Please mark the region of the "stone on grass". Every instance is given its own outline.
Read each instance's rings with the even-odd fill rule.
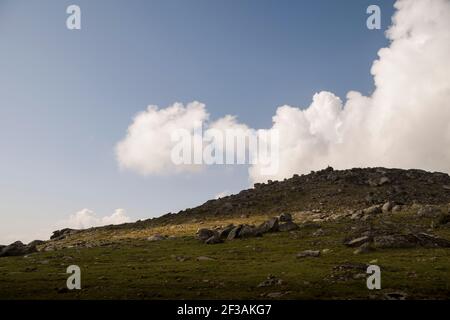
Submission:
[[[215,261],[216,259],[206,256],[200,256],[195,259],[198,261]]]
[[[248,238],[257,236],[260,234],[256,227],[247,225],[243,225],[239,233],[239,238]]]
[[[360,237],[350,240],[346,243],[347,246],[352,247],[358,247],[370,241],[370,238],[367,236],[364,236]]]
[[[20,256],[29,254],[37,251],[35,244],[31,246],[23,244],[21,241],[17,241],[7,246],[5,246],[1,249],[0,253],[0,257],[15,256]]]
[[[292,220],[292,215],[289,213],[283,213],[278,217],[280,222],[291,222]]]
[[[260,233],[275,232],[279,231],[279,222],[278,218],[274,217],[269,220],[264,222],[260,225],[258,227]]]
[[[319,257],[320,255],[320,251],[316,250],[306,250],[297,254],[296,257],[298,258],[315,257]]]
[[[223,241],[220,237],[220,235],[218,231],[213,231],[213,235],[204,242],[207,244],[218,244],[223,242]]]
[[[166,237],[162,235],[158,234],[154,234],[156,235],[153,235],[147,238],[148,241],[160,241],[166,239]]]
[[[420,207],[417,212],[417,216],[422,217],[436,217],[443,213],[442,212],[440,208],[430,205],[426,205]]]
[[[283,223],[281,223],[279,224],[278,229],[279,231],[284,232],[293,231],[299,229],[299,226],[293,222],[291,221]]]
[[[231,224],[219,230],[219,235],[220,239],[225,240],[228,236],[231,231],[235,226],[232,224]]]
[[[354,254],[363,254],[368,253],[374,250],[369,242],[367,242],[363,244],[358,248],[354,251]]]
[[[375,205],[373,206],[372,206],[363,210],[363,213],[366,214],[370,215],[374,214],[378,214],[382,212],[381,207],[380,205]]]
[[[200,229],[199,228],[196,234],[197,238],[201,241],[205,241],[214,236],[214,231],[209,229],[203,228]]]
[[[387,213],[391,211],[392,211],[393,206],[394,206],[392,202],[390,201],[386,202],[382,207],[382,211],[383,213]]]
[[[232,229],[229,233],[227,237],[227,240],[233,240],[239,237],[240,230],[242,229],[242,225],[238,226],[237,226]]]

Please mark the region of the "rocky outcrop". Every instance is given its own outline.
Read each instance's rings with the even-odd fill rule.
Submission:
[[[153,241],[151,242],[165,240],[167,237],[163,235],[159,234],[154,234],[156,235],[153,235],[147,238],[148,241]]]
[[[202,229],[197,230],[196,237],[201,241],[205,241],[209,239],[210,237],[214,236],[214,232],[215,231],[204,228],[200,228]]]
[[[215,244],[222,243],[223,241],[220,236],[219,232],[215,230],[214,229],[213,235],[204,242],[207,244]]]
[[[350,247],[357,247],[362,245],[366,243],[371,241],[371,238],[367,236],[363,236],[361,237],[355,238],[348,241],[347,240],[345,244]]]
[[[66,238],[70,236],[71,235],[75,234],[81,230],[76,230],[68,228],[66,228],[64,229],[54,231],[51,237],[49,238],[52,240],[61,240]]]
[[[279,221],[282,222],[292,222],[292,215],[289,213],[282,213],[278,218]]]
[[[147,229],[174,224],[181,224],[203,220],[207,217],[215,220],[245,217],[251,217],[262,213],[274,215],[279,214],[279,223],[288,222],[290,212],[319,212],[324,215],[320,219],[324,220],[335,215],[352,210],[363,210],[375,205],[381,208],[373,208],[374,212],[397,212],[403,208],[409,208],[414,203],[437,205],[445,205],[450,203],[450,175],[443,173],[426,171],[414,169],[408,170],[380,168],[356,168],[345,170],[336,170],[329,167],[325,169],[305,174],[296,174],[282,181],[272,181],[265,183],[256,183],[254,187],[240,192],[236,194],[210,200],[199,206],[183,210],[175,214],[169,213],[157,218],[148,219],[129,224],[101,227],[108,230],[129,229]],[[77,231],[65,229],[56,231],[51,239],[61,239]],[[353,219],[358,220],[370,220],[374,215],[354,211]],[[383,208],[387,201],[395,204],[391,211],[386,211],[390,205]]]
[[[300,259],[300,258],[313,257],[319,257],[321,253],[317,250],[306,250],[297,254],[296,257]]]
[[[419,206],[418,210],[417,211],[417,216],[422,217],[436,217],[443,213],[440,208],[430,205],[426,205],[422,206]]]
[[[232,224],[229,225],[221,229],[219,229],[219,238],[222,240],[228,239],[227,238],[230,233],[234,228],[235,226]]]
[[[264,222],[258,226],[243,224],[235,226],[231,224],[223,228],[209,229],[203,228],[198,230],[196,234],[197,239],[207,244],[216,244],[221,243],[225,240],[230,241],[237,239],[249,238],[262,236],[263,234],[271,232],[282,232],[291,231],[299,229],[298,225],[292,221],[291,215],[286,215],[285,213],[283,220],[287,222],[279,223],[279,218],[277,217],[272,218]]]
[[[450,246],[450,241],[436,236],[425,233],[410,233],[408,234],[395,234],[378,236],[374,237],[373,242],[375,248],[404,248],[417,247],[419,246],[429,248],[434,248],[438,247],[449,248]]]
[[[239,237],[240,230],[242,229],[242,225],[234,227],[231,231],[230,231],[228,235],[227,240],[233,240]]]
[[[37,245],[41,244],[44,242],[42,241],[36,240],[31,242],[27,245],[23,244],[21,241],[17,241],[11,244],[6,246],[2,246],[0,249],[0,257],[15,256],[19,256],[26,255],[32,253],[37,252]]]
[[[278,218],[274,217],[269,220],[264,222],[258,226],[259,231],[260,233],[275,232],[279,231],[279,222]]]
[[[404,233],[393,230],[389,231],[383,230],[382,231],[376,230],[371,230],[364,235],[344,240],[344,244],[349,247],[358,247],[364,250],[370,247],[371,249],[400,248],[411,248],[416,247],[435,248],[439,247],[446,248],[450,248],[450,241],[424,232],[408,232]],[[360,247],[365,246],[364,249]]]
[[[382,212],[382,210],[381,205],[376,205],[372,206],[363,210],[363,214],[371,215],[376,214],[378,214]]]
[[[280,232],[284,232],[293,231],[299,229],[299,226],[295,223],[291,221],[287,221],[289,222],[281,223],[279,224],[278,229]]]

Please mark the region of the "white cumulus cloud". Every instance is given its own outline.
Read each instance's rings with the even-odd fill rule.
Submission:
[[[274,178],[284,178],[296,173],[301,173],[322,168],[329,165],[341,168],[360,166],[380,166],[410,168],[415,167],[429,170],[450,171],[450,0],[399,0],[395,5],[397,10],[387,36],[391,40],[390,47],[379,50],[379,59],[374,62],[371,70],[376,86],[374,93],[368,98],[357,92],[349,92],[345,103],[330,92],[322,92],[314,96],[312,104],[304,110],[287,106],[278,108],[272,129],[280,129],[280,171]],[[261,176],[256,166],[250,169],[252,180],[264,180],[268,177]]]
[[[94,211],[85,208],[69,216],[68,220],[60,224],[65,228],[82,229],[107,225],[116,224],[120,224],[124,223],[131,222],[131,218],[127,216],[124,209],[116,209],[112,215],[108,216],[98,217]]]
[[[398,0],[395,5],[397,9],[387,34],[391,45],[380,50],[371,70],[375,83],[373,95],[365,96],[358,92],[349,91],[344,101],[329,91],[315,94],[310,105],[301,107],[285,106],[278,107],[274,116],[272,129],[254,131],[260,133],[275,130],[279,133],[279,170],[271,176],[262,175],[261,165],[249,166],[249,177],[253,182],[290,177],[295,173],[303,173],[323,168],[329,165],[339,168],[378,166],[412,168],[450,172],[450,0]],[[170,131],[181,127],[189,130],[196,121],[208,121],[209,117],[203,104],[194,102],[185,106],[177,104],[159,111],[155,106],[138,115],[130,126],[126,137],[117,146],[117,155],[120,166],[145,174],[180,172],[179,168],[173,164],[170,158],[171,143]],[[210,127],[223,129],[240,127],[247,128],[246,124],[240,124],[234,117],[228,116],[210,123]]]
[[[116,153],[117,159],[121,168],[132,170],[144,175],[157,174],[167,174],[199,169],[194,166],[184,165],[177,165],[172,162],[171,154],[174,143],[172,140],[172,134],[178,130],[182,129],[192,132],[200,124],[208,120],[209,116],[206,110],[205,105],[198,102],[192,102],[185,106],[180,103],[176,103],[164,109],[160,109],[156,106],[149,106],[146,111],[138,114],[134,119],[128,130],[126,137],[116,145]]]

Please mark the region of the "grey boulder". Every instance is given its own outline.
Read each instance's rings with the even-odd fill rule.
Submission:
[[[260,233],[275,232],[279,231],[279,222],[278,218],[274,217],[269,220],[264,222],[260,225],[259,224],[258,229]]]
[[[0,257],[13,256],[19,256],[29,254],[35,252],[37,252],[37,249],[35,245],[26,245],[21,242],[21,241],[17,241],[7,246],[5,246],[1,249],[0,253]]]
[[[278,229],[278,230],[282,232],[293,231],[299,229],[299,226],[295,223],[291,221],[287,221],[289,222],[281,223],[279,224]]]
[[[197,238],[201,241],[205,241],[214,236],[214,231],[209,229],[203,228],[200,229],[199,228],[196,234]]]

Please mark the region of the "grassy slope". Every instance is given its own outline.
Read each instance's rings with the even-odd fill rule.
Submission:
[[[356,222],[345,219],[338,221],[322,222],[322,228],[325,234],[319,237],[313,235],[316,229],[303,229],[289,233],[266,234],[261,238],[232,241],[217,245],[205,245],[194,239],[192,230],[200,226],[225,224],[229,221],[207,221],[200,225],[169,226],[150,229],[134,230],[110,236],[104,246],[89,248],[68,248],[56,251],[35,253],[25,257],[0,258],[0,299],[37,299],[48,298],[55,299],[89,298],[102,299],[106,298],[133,299],[217,299],[265,299],[267,293],[282,293],[282,299],[349,299],[382,298],[385,293],[399,291],[406,293],[409,298],[448,298],[450,294],[450,260],[449,249],[387,249],[359,255],[353,254],[354,249],[342,246],[342,240]],[[355,271],[347,277],[335,278],[338,274],[332,269],[337,265],[350,262],[368,263],[375,259],[382,270],[382,291],[371,291],[366,288],[365,278],[355,279],[352,277],[362,271]],[[68,275],[64,272],[69,264],[79,265],[82,270],[82,291],[60,292],[59,288],[64,288]],[[376,220],[391,221],[396,223],[429,226],[431,220],[415,218],[410,211],[394,214],[380,215]],[[331,249],[328,253],[318,258],[297,259],[294,254],[307,249]],[[146,241],[144,237],[155,232],[178,235],[176,238],[155,242]],[[282,279],[284,284],[260,288],[256,287],[270,274]],[[450,239],[450,227],[442,227],[432,232]],[[252,216],[248,222],[256,222],[266,218],[261,216]],[[212,257],[214,261],[196,261],[199,256]],[[184,257],[186,261],[178,261],[177,257]]]

